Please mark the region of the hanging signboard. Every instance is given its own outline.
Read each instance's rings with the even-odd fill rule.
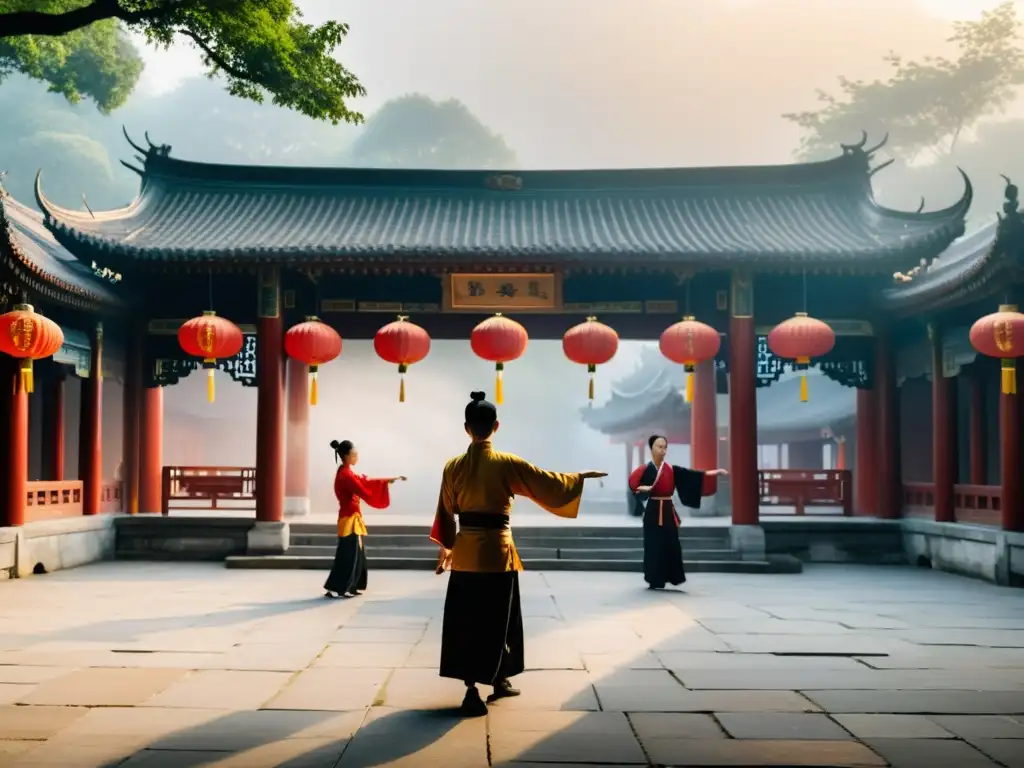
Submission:
[[[561,309],[561,285],[557,275],[550,273],[518,274],[451,274],[446,277],[445,300],[444,309],[448,311],[493,311],[497,312],[530,311],[557,311]]]

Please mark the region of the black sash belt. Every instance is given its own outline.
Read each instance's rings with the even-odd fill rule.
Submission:
[[[458,514],[461,527],[475,528],[491,530],[502,530],[510,528],[510,520],[509,515],[505,514],[474,512],[462,512]]]

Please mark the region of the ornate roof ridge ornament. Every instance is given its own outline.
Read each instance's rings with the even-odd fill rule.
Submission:
[[[489,189],[497,191],[518,191],[522,189],[523,185],[523,181],[521,177],[508,173],[490,175],[484,179],[485,186]]]

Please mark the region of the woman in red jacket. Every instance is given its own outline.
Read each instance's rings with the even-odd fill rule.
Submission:
[[[330,442],[339,464],[334,483],[335,494],[339,504],[338,519],[338,543],[332,569],[324,585],[325,597],[358,596],[367,586],[367,563],[362,538],[367,532],[361,511],[361,500],[376,509],[385,509],[390,505],[389,486],[398,480],[405,480],[405,476],[377,479],[372,479],[354,472],[353,468],[358,461],[358,452],[350,440]]]

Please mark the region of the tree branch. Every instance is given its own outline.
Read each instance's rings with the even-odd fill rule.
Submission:
[[[251,82],[253,78],[248,74],[243,72],[235,68],[229,64],[217,53],[212,49],[208,43],[194,32],[183,28],[178,28],[175,32],[191,39],[209,60],[221,70],[230,76],[234,78]]]
[[[115,18],[128,24],[134,24],[148,19],[157,18],[164,12],[160,9],[130,12],[121,8],[117,0],[95,0],[89,5],[59,14],[34,11],[23,11],[0,14],[0,39],[19,36],[32,35],[49,37],[60,36],[103,20]]]

